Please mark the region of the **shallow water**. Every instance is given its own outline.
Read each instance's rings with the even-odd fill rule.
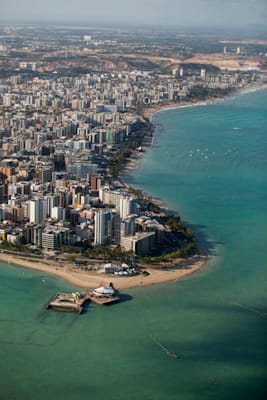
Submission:
[[[87,398],[174,400],[209,399],[266,399],[266,356],[267,318],[262,314],[267,313],[267,257],[266,253],[267,243],[267,176],[267,90],[244,94],[218,104],[166,111],[154,114],[153,122],[159,127],[154,145],[141,162],[139,168],[127,178],[129,182],[162,199],[172,209],[179,212],[184,220],[191,225],[212,255],[207,267],[202,271],[181,281],[152,287],[128,290],[126,301],[109,307],[90,305],[84,315],[47,312],[43,307],[57,291],[74,290],[68,284],[38,272],[1,264],[0,275],[0,345],[1,398],[19,400],[44,399],[73,400]],[[153,339],[157,338],[165,347],[179,355],[178,359],[171,359]]]

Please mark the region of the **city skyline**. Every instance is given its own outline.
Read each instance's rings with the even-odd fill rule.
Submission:
[[[90,0],[78,0],[74,3],[61,0],[48,0],[44,3],[38,4],[38,9],[34,0],[26,0],[22,2],[18,0],[1,0],[1,11],[0,22],[61,22],[84,23],[108,23],[112,24],[121,23],[127,23],[133,25],[143,24],[148,25],[158,24],[162,26],[172,26],[176,25],[187,26],[229,26],[264,25],[267,20],[267,5],[265,0],[257,0],[253,2],[246,0],[226,0],[222,2],[218,0],[142,0],[137,0],[134,2],[126,2],[122,0],[116,0],[112,1],[104,0],[100,3],[96,3]]]

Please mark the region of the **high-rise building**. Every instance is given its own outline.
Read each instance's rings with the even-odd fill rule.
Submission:
[[[122,220],[120,226],[120,231],[121,237],[134,236],[136,228],[135,218],[129,217]]]
[[[203,81],[206,77],[206,71],[203,67],[201,70],[200,76],[201,74],[201,78]]]
[[[92,190],[99,190],[101,186],[101,177],[91,174],[89,174],[89,181],[91,189]]]
[[[71,203],[71,194],[69,193],[67,189],[61,189],[57,192],[58,198],[58,206],[63,208],[67,208]]]
[[[33,223],[40,224],[42,224],[47,217],[47,203],[45,199],[37,199],[35,200],[30,200],[28,204],[29,204],[29,221]]]
[[[7,188],[8,188],[7,184],[0,184],[0,203],[6,202],[7,200]]]
[[[134,198],[127,196],[123,196],[122,198],[121,196],[119,207],[120,213],[120,217],[123,218],[124,218],[132,214],[135,214],[136,212],[136,208],[137,200]]]
[[[42,247],[49,250],[53,250],[58,249],[63,245],[67,245],[69,242],[69,229],[67,228],[63,228],[47,227],[42,233]]]
[[[58,196],[50,194],[50,195],[43,196],[46,201],[47,205],[47,214],[50,218],[52,211],[53,208],[58,206]]]
[[[5,219],[6,219],[13,222],[19,222],[23,221],[25,216],[24,213],[24,207],[23,207],[20,205],[10,205],[5,207]]]
[[[32,243],[36,245],[38,247],[42,247],[42,235],[43,229],[41,225],[34,225],[32,229]]]
[[[44,183],[45,182],[51,182],[52,178],[52,167],[47,167],[48,166],[38,169],[37,175],[40,181]]]
[[[66,212],[65,208],[57,207],[53,207],[51,211],[51,217],[57,220],[64,221],[65,221],[65,218]]]
[[[4,95],[3,98],[3,105],[7,107],[10,107],[12,103],[12,99],[11,94],[8,93]]]
[[[120,229],[119,215],[114,212],[110,209],[100,209],[96,211],[94,221],[95,221],[94,238],[94,245],[104,245],[110,242],[119,243]]]
[[[108,212],[102,209],[98,210],[97,210],[95,214],[95,221],[94,240],[94,244],[97,245],[104,245],[106,242],[106,221],[108,214],[109,216],[109,210]]]
[[[101,188],[99,191],[99,197],[101,201],[105,204],[109,204],[114,206],[120,210],[120,214],[121,218],[125,218],[128,215],[133,214],[137,214],[139,213],[138,208],[139,208],[138,203],[136,198],[131,197],[127,195],[127,193],[122,190],[115,190],[113,191],[105,188]]]
[[[133,235],[135,236],[126,236],[121,238],[121,242],[120,243],[122,248],[123,248],[127,251],[132,251],[134,255],[135,254],[142,256],[149,254],[153,248],[155,243],[155,232],[145,232],[147,233],[142,232],[144,233],[140,233]]]

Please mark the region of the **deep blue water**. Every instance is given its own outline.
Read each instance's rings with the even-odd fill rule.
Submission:
[[[131,299],[111,307],[90,306],[87,313],[82,316],[47,312],[43,307],[51,296],[58,290],[73,290],[70,286],[52,277],[2,264],[0,271],[0,371],[1,375],[0,398],[19,400],[45,399],[72,400],[87,398],[110,399],[178,400],[213,399],[219,400],[240,399],[266,399],[267,319],[267,273],[267,89],[252,93],[243,94],[218,104],[172,110],[156,113],[153,118],[157,130],[153,146],[140,163],[139,168],[126,178],[129,182],[164,201],[170,209],[177,211],[185,221],[193,227],[202,243],[210,252],[210,261],[204,270],[181,281],[152,287],[126,291]],[[167,347],[182,356],[175,360],[168,358],[152,339],[154,335]]]

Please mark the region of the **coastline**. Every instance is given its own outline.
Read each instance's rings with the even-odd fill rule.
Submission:
[[[163,267],[157,267],[147,266],[145,270],[149,272],[149,276],[138,275],[131,277],[119,277],[111,275],[106,275],[93,272],[88,272],[72,269],[72,264],[67,263],[63,266],[45,262],[45,260],[39,261],[30,261],[18,255],[12,256],[4,253],[0,253],[0,261],[4,263],[31,269],[49,274],[65,281],[79,288],[94,288],[102,284],[108,284],[111,280],[117,289],[126,289],[145,286],[161,284],[182,279],[204,268],[209,258],[208,255],[199,251],[197,254],[187,259],[179,259],[170,264]],[[226,100],[229,96],[204,101],[182,102],[178,104],[166,104],[148,108],[144,110],[143,116],[151,121],[154,113],[165,110],[173,109],[218,103]],[[128,162],[124,166],[119,175],[119,179],[125,187],[131,187],[123,179],[124,175],[138,167],[138,162],[153,143],[153,134],[150,138],[146,137],[142,147],[142,151],[134,151]],[[242,93],[252,92],[267,88],[267,84],[262,84],[241,88],[230,95],[233,96]],[[162,208],[167,208],[160,199],[153,199],[149,194],[145,194],[150,197]]]
[[[227,96],[215,98],[204,100],[199,100],[188,102],[189,101],[184,101],[177,103],[162,104],[149,107],[144,109],[142,117],[149,120],[152,124],[152,119],[154,114],[159,112],[178,109],[181,108],[187,108],[197,106],[203,106],[221,103],[237,95],[249,93],[261,90],[267,89],[267,83],[250,86],[248,85],[237,89],[233,92]],[[153,144],[154,136],[152,132],[151,138],[146,137],[144,142],[142,145],[142,151],[135,150],[129,158],[125,164],[120,172],[118,177],[123,186],[127,188],[131,188],[131,185],[124,181],[124,176],[128,173],[138,168],[139,161],[149,149]],[[166,209],[166,206],[162,200],[153,198],[154,202],[160,206]],[[145,193],[147,196],[152,198],[148,193]],[[153,126],[153,132],[155,131],[155,126]]]
[[[42,272],[49,274],[65,281],[74,286],[85,289],[86,288],[94,289],[100,285],[108,285],[111,280],[116,288],[120,290],[153,285],[156,285],[179,280],[188,276],[202,269],[205,265],[209,257],[204,254],[198,254],[186,259],[179,259],[173,262],[172,266],[160,267],[151,268],[151,267],[145,268],[149,275],[145,276],[142,274],[130,277],[119,277],[112,275],[106,275],[98,273],[88,272],[72,269],[72,264],[65,264],[63,267],[56,264],[34,261],[30,261],[22,257],[0,253],[0,261],[9,265],[17,266]]]
[[[263,84],[259,84],[251,86],[252,85],[247,85],[243,87],[238,88],[227,96],[218,97],[205,100],[198,100],[189,102],[187,101],[182,101],[178,103],[173,103],[157,105],[147,108],[143,111],[143,116],[151,121],[154,114],[158,112],[183,108],[205,105],[208,105],[220,103],[239,94],[251,93],[260,90],[267,89],[267,83]]]
[[[152,119],[153,114],[163,111],[179,109],[180,108],[184,108],[196,106],[211,104],[218,102],[218,99],[214,100],[202,100],[189,102],[183,101],[178,103],[174,103],[157,105],[144,109],[143,116],[151,121]]]

